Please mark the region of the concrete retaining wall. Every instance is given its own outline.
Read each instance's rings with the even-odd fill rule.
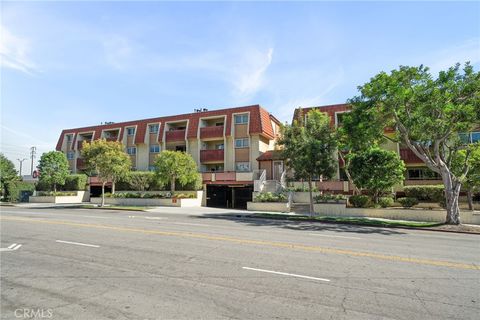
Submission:
[[[76,191],[78,195],[74,196],[30,196],[29,198],[29,202],[32,203],[50,203],[69,204],[73,204],[77,203],[88,202],[90,199],[89,192],[83,191]]]
[[[258,211],[279,212],[290,212],[290,207],[289,209],[288,203],[272,202],[247,202],[247,210],[250,211]]]
[[[446,210],[432,210],[416,208],[409,209],[401,208],[347,208],[345,204],[337,204],[323,203],[314,205],[314,211],[320,215],[327,216],[363,217],[380,218],[398,220],[420,221],[431,222],[445,222]],[[480,225],[480,212],[464,211],[466,210],[460,212],[460,222],[467,224],[473,224]]]

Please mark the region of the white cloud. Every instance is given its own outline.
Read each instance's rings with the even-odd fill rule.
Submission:
[[[16,36],[9,31],[4,26],[0,25],[0,66],[17,70],[31,75],[38,71],[37,66],[33,63],[29,57],[30,45],[27,39]]]
[[[129,67],[133,51],[133,48],[130,42],[126,37],[118,35],[114,35],[103,40],[102,44],[104,50],[105,58],[108,64],[114,68],[121,70]]]
[[[252,49],[234,64],[235,66],[231,75],[235,91],[236,94],[240,96],[249,96],[257,92],[264,84],[264,76],[269,66],[271,65],[273,56],[274,48],[270,48],[265,52],[260,51],[257,49]]]
[[[429,66],[432,72],[436,73],[442,70],[445,70],[453,66],[457,63],[461,63],[462,64],[468,61],[473,65],[480,63],[480,38],[473,38],[475,39],[470,39],[462,43],[452,46],[440,51],[434,53],[427,61],[434,61],[434,63]]]

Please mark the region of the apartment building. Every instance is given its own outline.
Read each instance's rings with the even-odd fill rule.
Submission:
[[[396,143],[391,141],[387,141],[380,147],[396,152],[405,163],[406,169],[404,185],[421,185],[442,184],[440,176],[436,173],[427,168],[425,164],[406,146],[401,143]],[[302,108],[300,113],[300,108],[297,108],[294,113],[293,119],[297,119],[301,115],[306,115],[310,110],[315,109],[326,113],[330,118],[332,126],[337,127],[342,126],[342,119],[343,115],[351,110],[351,106],[347,104],[338,104],[334,105],[328,105],[309,108]],[[328,181],[318,184],[320,189],[342,192],[350,192],[352,189],[347,182],[348,180],[342,168],[343,164],[339,158],[336,177],[332,181]],[[480,127],[473,132],[467,133],[461,135],[462,140],[466,143],[474,143],[480,141]],[[260,156],[260,159],[265,158],[268,154]],[[262,167],[269,166],[262,163]],[[386,132],[388,135],[388,128]]]
[[[192,155],[202,175],[207,191],[207,205],[227,207],[243,207],[251,198],[254,180],[259,168],[257,158],[267,151],[274,149],[276,139],[279,133],[280,123],[276,118],[259,105],[248,106],[209,111],[205,109],[197,109],[193,113],[116,123],[109,123],[101,125],[63,130],[59,138],[56,149],[66,154],[72,172],[82,172],[86,167],[81,155],[82,142],[100,139],[122,142],[131,158],[134,170],[152,170],[155,156],[163,150],[183,151]],[[90,184],[95,189],[95,180]]]

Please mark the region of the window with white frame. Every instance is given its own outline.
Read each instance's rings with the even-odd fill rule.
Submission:
[[[239,139],[235,139],[235,148],[248,148],[249,146],[249,138],[243,138]]]
[[[67,159],[69,160],[73,160],[75,155],[74,151],[70,151],[68,152],[67,153]]]
[[[136,147],[127,147],[127,154],[131,155],[135,155],[136,153]]]
[[[149,147],[150,153],[159,153],[160,151],[160,147],[157,143],[156,145],[150,145],[150,149]]]
[[[135,133],[135,129],[134,127],[130,127],[126,129],[127,131],[127,135],[129,136],[133,136]]]
[[[149,127],[149,132],[150,134],[154,134],[158,133],[159,128],[159,124],[150,124]]]
[[[250,163],[248,162],[237,162],[236,165],[236,171],[245,172],[251,171],[250,170]]]
[[[235,124],[247,124],[248,122],[248,114],[239,114],[234,116],[234,120]]]

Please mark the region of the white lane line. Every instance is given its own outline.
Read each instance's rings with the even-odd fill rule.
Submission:
[[[205,224],[189,223],[175,222],[171,222],[171,224],[181,225],[196,226],[209,226],[211,225]]]
[[[15,243],[11,245],[7,248],[9,249],[13,249],[13,247],[14,247],[18,244]]]
[[[276,274],[282,275],[295,277],[313,280],[323,281],[327,282],[331,281],[329,279],[313,277],[309,276],[294,274],[269,270],[261,269],[246,267],[242,267],[243,269],[261,272]]]
[[[77,245],[91,247],[98,248],[101,246],[96,245],[80,243],[76,242],[65,241],[61,240],[56,240],[56,242],[61,243]]]
[[[310,233],[309,235],[324,237],[342,238],[349,239],[361,239],[363,238],[356,237],[342,236],[330,235],[316,234]]]

